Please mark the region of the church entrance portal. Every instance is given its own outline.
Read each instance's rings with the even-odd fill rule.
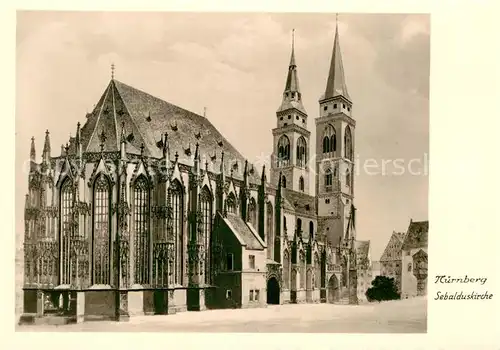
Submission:
[[[339,282],[336,276],[332,275],[328,283],[327,294],[327,302],[329,303],[333,303],[338,301],[339,299]]]
[[[279,284],[276,278],[272,277],[268,280],[267,285],[267,304],[279,304],[280,302],[280,289]]]

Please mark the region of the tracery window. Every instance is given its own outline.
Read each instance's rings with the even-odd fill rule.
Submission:
[[[73,204],[73,191],[71,179],[67,177],[62,183],[60,193],[60,215],[61,219],[60,228],[60,250],[62,267],[61,276],[61,284],[71,284],[70,257],[71,224],[71,212]]]
[[[306,141],[304,137],[300,137],[297,142],[296,150],[297,154],[297,166],[301,167],[305,167],[307,162],[307,155],[306,151],[307,149],[306,145]]]
[[[111,245],[110,238],[110,184],[108,179],[103,175],[99,175],[94,183],[93,208],[93,221],[92,244],[92,284],[110,284],[110,249]]]
[[[314,234],[314,223],[311,221],[310,220],[309,227],[309,232],[310,240],[312,241]]]
[[[290,161],[290,143],[289,139],[286,135],[282,135],[284,136],[281,136],[278,142],[278,153],[277,166],[279,167],[288,166]]]
[[[344,153],[346,158],[350,160],[352,160],[353,155],[352,148],[352,138],[351,131],[348,125],[345,129],[344,142],[344,148],[345,152]]]
[[[274,259],[274,237],[273,212],[273,208],[271,203],[268,203],[267,206],[267,248],[268,246],[267,257],[270,259]]]
[[[201,202],[200,204],[202,216],[202,226],[204,250],[206,258],[204,275],[208,284],[210,277],[210,268],[211,264],[210,247],[210,241],[212,229],[212,196],[210,191],[206,185],[202,190],[201,195]]]
[[[328,156],[335,156],[336,149],[337,147],[336,142],[337,144],[336,137],[336,132],[333,126],[329,124],[325,127],[323,135],[323,154],[325,154]]]
[[[231,192],[228,196],[226,200],[227,206],[227,212],[230,213],[235,214],[236,212],[236,199],[234,193]]]
[[[148,180],[141,174],[134,183],[134,215],[135,249],[135,276],[134,274],[135,283],[140,284],[149,284],[150,240],[149,211],[150,197]]]
[[[176,258],[177,266],[176,264],[175,283],[182,284],[184,279],[183,275],[184,267],[184,232],[183,228],[184,202],[183,188],[178,180],[174,180],[171,185],[172,222],[173,234],[175,238],[176,254]]]

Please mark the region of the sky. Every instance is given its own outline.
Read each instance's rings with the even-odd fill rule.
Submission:
[[[17,12],[16,97],[16,237],[22,237],[24,196],[27,191],[26,163],[29,159],[30,139],[35,136],[38,160],[41,155],[45,130],[49,129],[53,156],[60,155],[60,145],[75,133],[77,121],[84,123],[86,113],[91,111],[111,79],[111,63],[115,64],[115,79],[201,115],[206,107],[207,117],[230,142],[250,161],[261,160],[272,152],[272,128],[276,127],[276,111],[280,104],[290,57],[292,29],[295,29],[295,54],[304,107],[308,113],[308,128],[311,132],[311,155],[315,149],[315,119],[319,113],[318,99],[325,89],[332,49],[336,19],[335,14],[214,13],[177,13],[35,12]],[[358,168],[355,178],[355,204],[357,208],[357,239],[371,240],[371,258],[378,261],[393,231],[406,232],[410,220],[428,220],[428,168],[425,164],[429,156],[429,93],[430,23],[428,15],[338,14],[338,25],[347,86],[353,102],[353,116],[356,121],[355,138],[355,158]]]

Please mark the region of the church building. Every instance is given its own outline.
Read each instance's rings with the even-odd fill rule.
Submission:
[[[135,315],[173,314],[177,312],[227,308],[264,307],[269,304],[300,303],[357,303],[357,271],[354,193],[354,152],[356,123],[353,117],[353,104],[347,88],[337,28],[335,35],[330,67],[315,119],[316,149],[311,149],[311,132],[307,127],[308,114],[303,105],[293,44],[285,86],[276,115],[276,127],[272,130],[273,150],[268,178],[265,167],[259,169],[250,162],[205,118],[112,78],[92,112],[87,114],[85,123],[76,125],[76,133],[57,153],[51,145],[50,134],[46,132],[41,158],[37,158],[34,139],[31,144],[29,186],[25,199],[24,272],[22,323],[77,322],[88,320],[125,320]],[[316,195],[311,196],[312,185]]]

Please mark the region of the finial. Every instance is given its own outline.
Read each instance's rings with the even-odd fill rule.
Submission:
[[[294,33],[295,29],[293,27],[292,32],[292,51],[294,48]]]
[[[69,153],[69,145],[70,144],[66,143],[65,148],[66,155],[70,154]]]
[[[112,81],[114,79],[115,65],[113,62],[111,65],[111,77]]]
[[[204,112],[203,115],[205,119],[206,117],[206,112],[207,108],[205,106],[204,108]]]
[[[338,25],[338,13],[336,13],[336,25]]]
[[[47,128],[45,134],[48,135],[49,135],[49,130]]]

